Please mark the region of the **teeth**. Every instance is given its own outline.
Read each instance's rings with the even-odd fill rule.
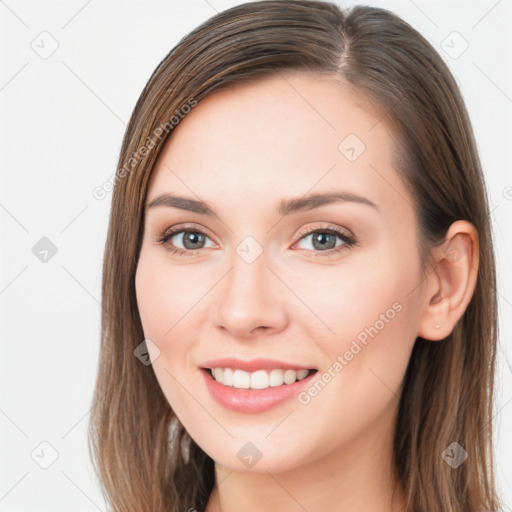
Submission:
[[[260,370],[250,373],[239,369],[223,368],[211,368],[214,379],[221,384],[239,389],[265,389],[269,387],[274,387],[292,384],[298,380],[304,379],[308,374],[310,370],[304,369],[295,371],[295,370],[272,369],[269,373],[265,370]]]
[[[291,384],[296,381],[296,371],[292,370],[287,370],[284,374],[284,383],[287,384]]]
[[[269,387],[269,377],[268,373],[264,370],[260,370],[255,372],[250,375],[250,387],[253,389],[264,389]]]
[[[284,371],[279,369],[272,369],[270,373],[269,382],[270,386],[274,387],[282,385],[284,382]]]
[[[231,368],[227,368],[220,372],[221,373],[220,378],[221,378],[223,383],[227,386],[233,386],[233,376],[234,372]]]
[[[307,375],[309,371],[309,370],[304,369],[302,370],[298,370],[297,373],[297,379],[300,380],[304,379]]]
[[[249,389],[251,381],[251,374],[242,370],[236,369],[233,374],[233,387],[241,389]],[[223,373],[223,369],[216,369],[220,370],[217,374]]]

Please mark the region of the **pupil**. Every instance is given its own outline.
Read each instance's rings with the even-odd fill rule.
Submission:
[[[190,249],[194,249],[197,247],[189,247],[187,241],[191,241],[192,245],[194,245],[200,243],[203,236],[202,234],[193,232],[187,232],[186,234],[185,232],[184,243],[185,247],[189,248]]]
[[[327,233],[318,233],[316,237],[313,238],[314,243],[318,241],[320,243],[320,247],[326,248],[326,245],[330,245],[326,241],[326,237],[329,237],[334,238],[333,234]],[[334,247],[331,243],[329,248],[333,248]]]

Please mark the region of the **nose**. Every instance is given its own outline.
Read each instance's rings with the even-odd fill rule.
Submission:
[[[267,266],[267,260],[264,253],[250,264],[236,254],[234,255],[232,268],[219,285],[220,289],[217,296],[218,304],[216,311],[215,323],[218,328],[228,331],[235,338],[249,338],[261,333],[272,334],[285,328],[287,324],[287,318],[284,297],[286,290],[282,283]]]

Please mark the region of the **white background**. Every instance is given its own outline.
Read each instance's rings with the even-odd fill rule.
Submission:
[[[85,511],[106,510],[87,455],[86,434],[99,349],[101,269],[111,196],[99,201],[91,193],[114,173],[126,123],[142,89],[157,64],[184,35],[217,12],[241,3],[229,0],[193,0],[185,2],[72,0],[57,2],[0,0],[1,67],[0,74],[1,177],[0,198],[1,259],[0,290],[1,347],[0,428],[0,511]],[[512,260],[512,174],[511,170],[512,68],[510,60],[512,0],[450,1],[406,0],[364,3],[391,9],[427,37],[447,62],[460,85],[472,119],[490,193],[498,266],[500,301],[500,361],[496,424],[497,428],[498,478],[507,512],[512,510],[512,441],[512,393],[511,353],[512,313],[512,273],[508,262]],[[441,44],[455,30],[470,46],[457,59],[447,54]],[[31,251],[42,237],[50,238],[58,252],[44,264]],[[56,51],[44,60],[30,45],[47,48],[58,43]],[[48,442],[59,455],[53,464],[44,470],[35,461],[50,464],[52,449],[39,443]],[[462,49],[463,39],[455,35],[452,53]],[[358,2],[339,2],[347,6]]]

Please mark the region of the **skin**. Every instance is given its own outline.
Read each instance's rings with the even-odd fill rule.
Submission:
[[[403,497],[392,462],[393,431],[402,383],[415,339],[419,336],[437,342],[448,336],[466,308],[475,287],[478,264],[478,237],[471,223],[457,220],[448,231],[445,244],[434,251],[435,270],[422,278],[416,232],[416,215],[412,200],[392,164],[393,138],[380,113],[373,112],[361,96],[326,76],[288,73],[251,83],[239,84],[206,97],[179,123],[156,163],[149,186],[147,203],[164,191],[206,201],[218,214],[219,218],[165,206],[151,208],[146,213],[144,235],[136,277],[136,293],[144,334],[159,348],[150,350],[154,371],[165,397],[192,438],[215,460],[216,483],[206,511],[341,511],[402,511]],[[402,307],[362,348],[308,404],[302,404],[295,398],[265,413],[249,414],[226,410],[209,395],[198,366],[209,359],[231,356],[246,359],[264,357],[320,369],[317,376],[328,370],[366,327],[373,326],[396,302]],[[372,200],[379,210],[354,202],[328,204],[308,211],[279,215],[274,210],[282,200],[333,190],[350,191]],[[171,225],[201,231],[208,236],[194,255],[178,256],[154,240]],[[357,244],[337,252],[319,247],[305,231],[325,227],[326,223],[356,237]],[[352,132],[367,146],[355,161],[349,161],[337,147]],[[250,234],[264,250],[254,262],[248,264],[235,249]],[[248,469],[236,454],[248,442],[255,444],[263,457]],[[178,248],[193,247],[180,233],[171,239]],[[447,257],[447,251],[456,246],[457,257]],[[345,242],[335,237],[337,247]]]

